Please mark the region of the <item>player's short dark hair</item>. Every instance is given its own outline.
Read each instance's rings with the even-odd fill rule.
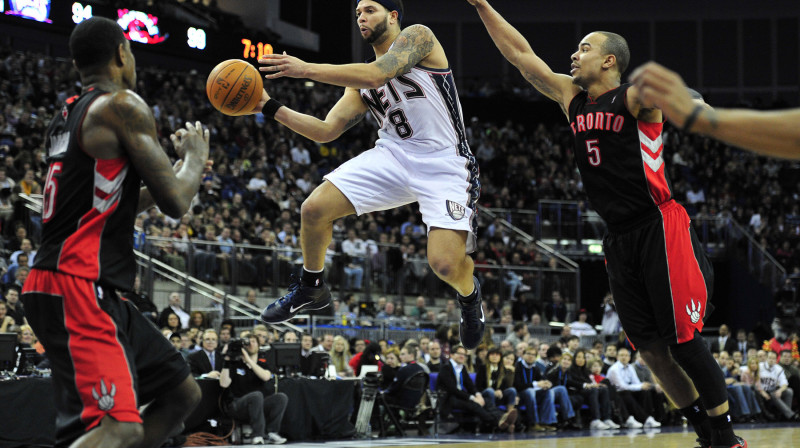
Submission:
[[[69,42],[69,47],[74,62],[78,70],[107,64],[112,59],[120,44],[124,43],[126,39],[120,26],[112,20],[104,17],[93,17],[78,24],[71,34]]]
[[[603,52],[606,54],[611,54],[615,56],[620,75],[626,71],[630,61],[630,52],[628,44],[625,38],[618,34],[605,31],[601,31],[597,32],[607,38],[603,44]]]

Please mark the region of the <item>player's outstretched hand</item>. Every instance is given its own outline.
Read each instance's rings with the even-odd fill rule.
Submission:
[[[188,152],[195,154],[204,160],[208,160],[210,134],[208,129],[204,129],[201,123],[198,121],[193,124],[187,122],[185,128],[180,129],[170,136],[172,142],[179,157],[183,160]]]
[[[673,124],[681,128],[696,105],[681,77],[676,73],[654,62],[649,62],[635,69],[631,76],[630,80],[638,90],[641,101],[646,104],[655,104]]]
[[[308,69],[309,64],[295,57],[287,55],[285,51],[283,54],[267,54],[258,60],[259,64],[266,65],[258,69],[262,72],[269,73],[264,77],[267,79],[274,79],[284,77],[299,78],[303,78],[307,77]]]

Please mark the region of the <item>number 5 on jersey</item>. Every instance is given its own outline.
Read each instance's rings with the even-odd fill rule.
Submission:
[[[597,145],[599,141],[598,139],[593,139],[589,140],[586,140],[587,151],[588,159],[589,163],[593,166],[599,166],[601,163],[600,149]]]
[[[62,170],[62,162],[58,162],[51,165],[48,172],[45,184],[44,193],[43,217],[43,222],[48,222],[52,216],[55,209],[55,200],[57,193],[58,185],[57,176]]]

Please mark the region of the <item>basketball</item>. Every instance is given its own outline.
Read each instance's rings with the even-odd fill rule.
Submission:
[[[207,79],[206,92],[210,102],[218,111],[230,116],[247,115],[259,102],[262,94],[263,84],[260,74],[256,68],[246,61],[237,59],[232,59],[221,62],[212,70]]]

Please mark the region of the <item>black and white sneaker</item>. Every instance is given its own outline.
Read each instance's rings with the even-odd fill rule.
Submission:
[[[294,281],[289,287],[288,293],[265,308],[261,314],[261,320],[269,324],[281,323],[289,320],[302,310],[306,311],[317,310],[327,307],[331,302],[331,295],[328,287],[325,283],[315,287],[303,286],[300,278],[294,277]]]
[[[464,302],[462,297],[458,296],[458,302],[461,309],[460,330],[460,336],[462,344],[468,349],[474,349],[479,345],[482,340],[485,327],[485,317],[483,312],[480,285],[477,278],[473,277],[476,294],[474,299],[469,302]]]

